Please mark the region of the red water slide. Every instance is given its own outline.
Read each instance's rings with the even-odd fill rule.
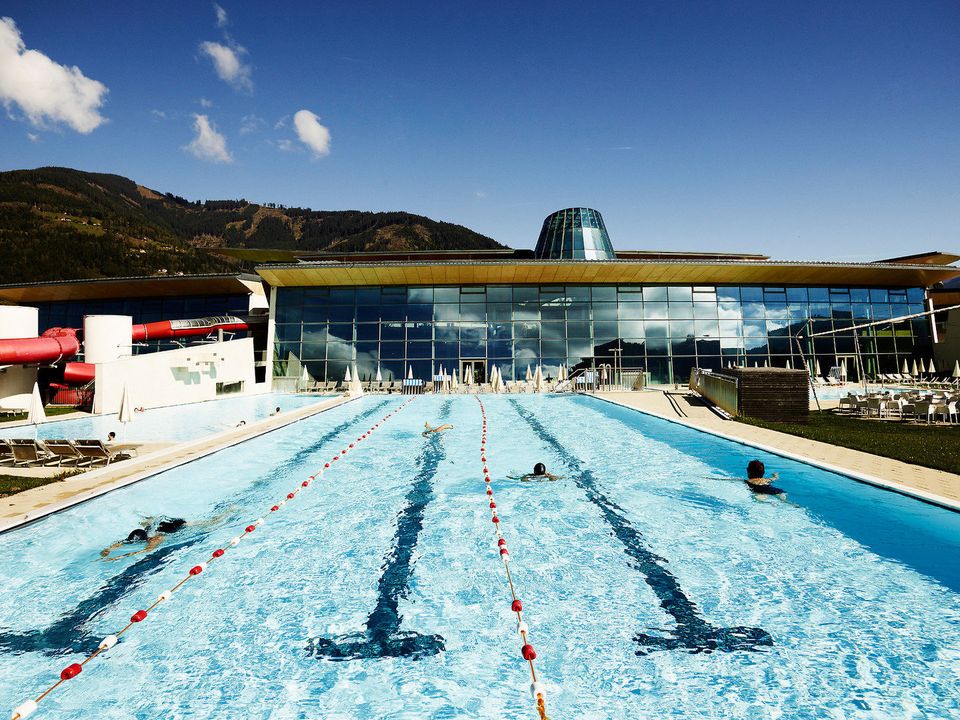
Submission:
[[[0,365],[31,364],[53,364],[77,354],[81,348],[77,328],[51,328],[36,338],[0,339]],[[205,318],[182,320],[172,320],[132,325],[132,342],[188,337],[205,336],[217,330],[232,332],[248,329],[247,323],[237,316],[214,316]],[[88,363],[70,362],[65,365],[64,382],[81,385],[94,379],[94,366]]]

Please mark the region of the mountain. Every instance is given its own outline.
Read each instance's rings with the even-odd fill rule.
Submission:
[[[403,212],[321,211],[270,204],[262,205],[240,200],[189,201],[176,195],[152,190],[121,176],[53,167],[0,172],[0,284],[84,278],[225,272],[248,269],[258,262],[292,259],[296,253],[332,251],[488,249],[504,246],[465,227]]]

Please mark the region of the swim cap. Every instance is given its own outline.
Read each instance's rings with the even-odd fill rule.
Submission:
[[[535,465],[534,470],[534,475],[546,475],[546,466],[541,462]]]
[[[125,541],[129,543],[136,542],[142,542],[147,540],[147,533],[143,528],[138,528],[130,532]]]

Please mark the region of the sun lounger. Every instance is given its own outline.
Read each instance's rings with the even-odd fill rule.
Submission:
[[[49,465],[57,462],[56,457],[51,455],[38,444],[37,441],[30,439],[11,439],[9,442],[14,458],[14,464],[17,466],[26,466],[35,465],[40,466]]]
[[[91,466],[101,463],[106,465],[120,457],[123,453],[116,451],[112,451],[105,446],[101,440],[76,440],[73,444],[76,449],[88,462]]]
[[[14,456],[10,444],[5,440],[0,442],[0,464],[5,465],[14,463]]]
[[[68,463],[72,462],[76,465],[79,466],[84,457],[67,439],[50,439],[43,441],[43,446],[50,455],[57,458],[57,465],[62,466],[64,462]]]

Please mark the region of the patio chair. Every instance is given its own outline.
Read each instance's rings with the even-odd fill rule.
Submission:
[[[0,465],[13,464],[14,462],[14,454],[8,441],[4,440],[0,442]]]
[[[123,452],[109,450],[100,440],[87,439],[85,440],[76,440],[73,444],[77,451],[88,461],[87,464],[94,466],[101,462],[104,465],[108,465],[113,461],[124,456]]]
[[[80,462],[84,457],[67,439],[48,439],[43,442],[43,446],[49,454],[57,458],[57,466],[62,466],[64,462],[72,462],[79,467]]]
[[[952,423],[957,421],[957,402],[951,402],[944,404],[937,404],[932,406],[934,413],[934,420],[936,421],[942,418],[944,422]]]
[[[11,439],[9,442],[14,458],[14,465],[19,466],[41,466],[50,465],[58,461],[56,457],[52,456],[33,439]]]

